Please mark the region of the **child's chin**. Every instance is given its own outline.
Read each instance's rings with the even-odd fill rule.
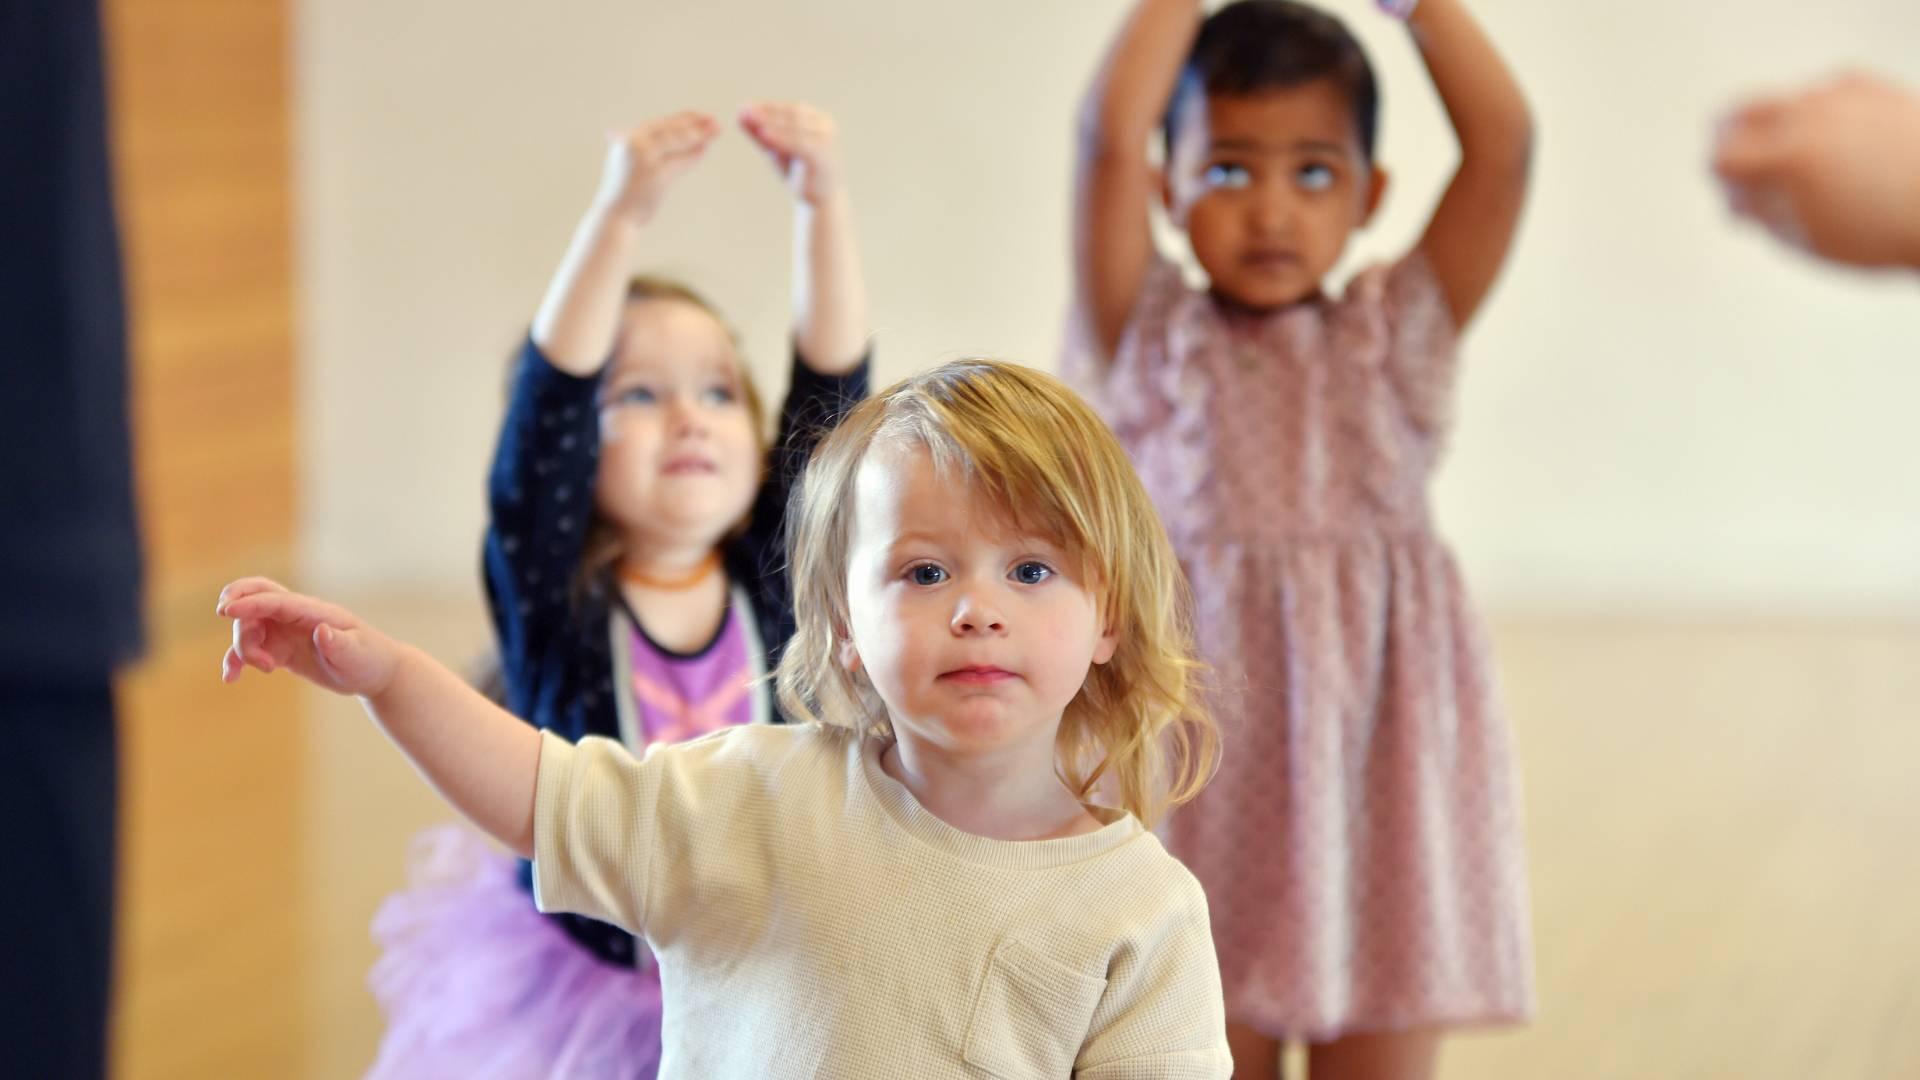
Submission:
[[[1290,274],[1287,279],[1278,281],[1267,279],[1252,280],[1231,278],[1215,285],[1215,293],[1236,306],[1254,312],[1267,312],[1299,303],[1314,294],[1317,285],[1313,282],[1295,279]]]
[[[1022,740],[1030,735],[1040,722],[1001,702],[976,700],[967,702],[951,710],[941,718],[941,724],[951,745],[976,752],[988,752]]]

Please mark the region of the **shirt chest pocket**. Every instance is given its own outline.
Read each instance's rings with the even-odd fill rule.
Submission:
[[[1032,946],[1011,938],[1001,943],[990,959],[968,1026],[963,1052],[965,1062],[1000,1080],[1034,1080],[1069,1077],[1107,981],[1069,969]]]

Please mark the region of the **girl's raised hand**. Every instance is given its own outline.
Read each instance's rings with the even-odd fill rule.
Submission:
[[[836,127],[831,115],[802,103],[757,102],[744,107],[739,114],[740,127],[766,152],[794,195],[816,208],[842,191],[843,173]]]
[[[610,141],[597,200],[608,209],[637,224],[645,224],[656,213],[670,185],[698,162],[720,129],[716,120],[699,112],[684,112],[653,120],[626,132],[609,134]]]
[[[237,580],[222,589],[216,611],[222,617],[233,619],[233,640],[221,663],[223,682],[236,682],[248,666],[269,673],[283,668],[336,693],[374,697],[390,685],[401,658],[398,644],[339,606],[289,591],[271,580],[256,577]]]

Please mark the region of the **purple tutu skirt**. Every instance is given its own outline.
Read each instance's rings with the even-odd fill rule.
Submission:
[[[387,1016],[387,1031],[368,1077],[383,1080],[582,1078],[597,1080],[654,1080],[660,1059],[661,998],[657,970],[616,967],[600,960],[534,909],[530,895],[517,884],[518,863],[463,827],[449,826],[423,832],[414,842],[409,861],[410,887],[383,902],[371,930],[383,953],[369,976],[370,988]]]

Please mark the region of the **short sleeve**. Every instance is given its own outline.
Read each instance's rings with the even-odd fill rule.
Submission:
[[[593,736],[574,744],[544,731],[535,792],[534,837],[534,884],[536,905],[543,912],[576,914],[611,923],[637,935],[643,934],[648,915],[646,902],[653,854],[659,847],[657,805],[663,772],[656,754],[638,760],[617,741]]]
[[[1457,370],[1457,332],[1446,296],[1427,256],[1416,250],[1384,270],[1380,297],[1387,333],[1387,367],[1401,403],[1416,426],[1429,435],[1442,432],[1451,420],[1451,407]]]
[[[1222,984],[1203,891],[1191,874],[1180,868],[1173,878],[1169,913],[1151,933],[1143,933],[1117,956],[1109,973],[1108,990],[1095,1013],[1093,1025],[1081,1052],[1074,1076],[1089,1080],[1228,1080],[1233,1068],[1227,1043]]]
[[[1168,399],[1158,375],[1165,369],[1174,327],[1191,292],[1179,266],[1156,252],[1143,278],[1140,292],[1113,357],[1102,356],[1092,330],[1079,317],[1069,319],[1059,367],[1063,379],[1082,394],[1125,442],[1134,432],[1150,429],[1176,404]]]

